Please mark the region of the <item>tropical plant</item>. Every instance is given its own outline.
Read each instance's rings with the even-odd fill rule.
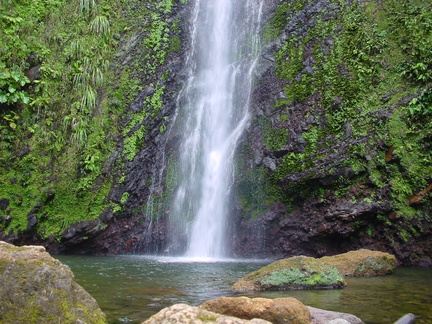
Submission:
[[[25,76],[16,71],[10,71],[5,69],[2,71],[0,71],[0,104],[13,104],[22,103],[26,104],[29,103],[30,99],[29,95],[24,91],[20,89],[31,81]]]

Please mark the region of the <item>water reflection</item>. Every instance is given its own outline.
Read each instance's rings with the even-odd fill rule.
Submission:
[[[144,320],[164,307],[177,303],[185,303],[197,306],[208,299],[234,295],[230,290],[230,286],[239,278],[269,263],[271,261],[242,260],[225,260],[214,263],[207,260],[193,262],[184,259],[132,256],[104,257],[70,256],[59,256],[60,260],[71,267],[78,281],[97,301],[112,323],[140,323]],[[297,298],[307,305],[330,310],[350,313],[360,317],[367,323],[374,324],[391,323],[406,313],[415,313],[418,318],[417,323],[432,323],[432,270],[416,269],[398,269],[394,275],[374,278],[347,278],[348,285],[345,289],[331,290],[285,291],[265,292],[258,292],[242,294],[251,297],[264,297],[268,298],[289,297]]]

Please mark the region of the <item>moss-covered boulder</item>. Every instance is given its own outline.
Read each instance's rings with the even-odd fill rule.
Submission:
[[[272,323],[265,320],[259,319],[246,320],[209,311],[199,307],[196,307],[184,304],[176,304],[163,309],[141,324],[150,324],[183,323],[187,323],[202,324],[207,323],[230,324],[270,324]]]
[[[107,323],[105,315],[100,309],[95,300],[79,285],[74,280],[74,276],[70,269],[57,260],[53,258],[46,252],[44,247],[38,246],[27,246],[19,247],[0,241],[0,324],[41,324],[59,324],[103,324]]]
[[[314,258],[303,256],[297,256],[277,261],[247,275],[235,283],[232,287],[233,291],[271,290],[311,289],[343,288],[346,284],[343,278],[336,267],[330,265],[322,262]]]
[[[363,249],[356,251],[352,251],[338,255],[322,257],[323,258],[318,259],[325,263],[336,267],[343,276],[380,276],[390,274],[395,270],[397,263],[395,256],[390,254],[378,251],[373,251],[365,249]]]
[[[200,307],[213,312],[245,319],[249,319],[258,318],[263,319],[275,324],[307,324],[311,323],[311,317],[309,309],[301,302],[294,298],[277,298],[273,299],[240,297],[221,297],[204,302]]]

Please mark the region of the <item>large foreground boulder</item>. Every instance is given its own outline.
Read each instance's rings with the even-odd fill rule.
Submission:
[[[270,322],[260,319],[245,320],[212,312],[205,309],[184,304],[177,304],[163,309],[141,324],[152,324],[183,323],[191,323],[198,324],[207,323],[230,324],[244,324],[248,323],[253,324],[271,324]]]
[[[341,288],[346,286],[344,279],[335,267],[317,260],[314,258],[303,256],[298,256],[277,261],[247,275],[235,283],[231,288],[235,291],[270,290],[310,289],[318,289]]]
[[[42,246],[27,246],[19,247],[0,241],[0,323],[5,324],[37,324],[41,323],[48,324],[107,324],[106,318],[94,299],[79,285],[74,280],[74,276],[69,268],[50,256]]]
[[[295,298],[281,298],[271,299],[259,298],[237,297],[221,297],[203,303],[200,307],[210,311],[240,318],[245,319],[261,318],[276,324],[311,324],[311,319],[310,312],[306,306]]]
[[[343,276],[380,276],[390,274],[395,270],[397,263],[395,256],[390,254],[378,251],[373,251],[365,249],[354,251],[352,251],[342,254],[331,256],[322,257],[319,260],[325,263],[336,267]]]
[[[340,324],[344,323],[353,324],[365,324],[362,320],[354,315],[350,314],[331,311],[324,310],[308,306],[311,316],[311,324],[323,324],[332,323],[336,324],[339,322]]]

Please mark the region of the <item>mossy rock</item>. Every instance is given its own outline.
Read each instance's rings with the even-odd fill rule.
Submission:
[[[321,289],[342,288],[346,286],[346,283],[336,267],[330,265],[322,262],[314,258],[303,256],[297,256],[277,261],[273,263],[247,275],[235,283],[232,287],[233,291],[270,290],[284,290],[307,289]]]
[[[73,274],[69,268],[50,256],[42,246],[27,246],[19,247],[0,241],[0,324],[16,324],[20,323],[35,324],[43,323],[48,324],[74,324],[78,323],[95,324],[107,324],[105,315],[100,309],[95,300],[79,285],[75,282]]]
[[[336,267],[343,276],[363,276],[367,277],[372,276],[380,276],[390,274],[395,270],[397,263],[395,256],[388,253],[378,251],[374,251],[366,249],[362,249],[357,251],[352,251],[342,254],[331,256],[322,257],[319,260],[329,265]]]

